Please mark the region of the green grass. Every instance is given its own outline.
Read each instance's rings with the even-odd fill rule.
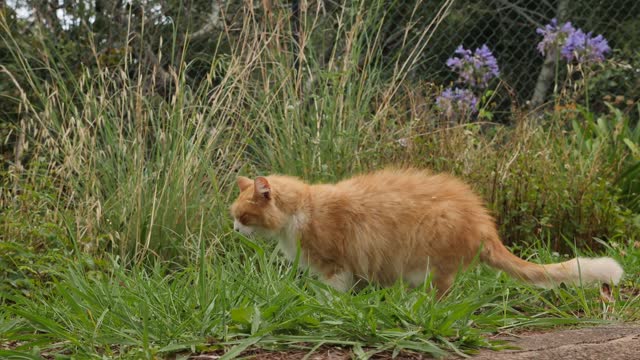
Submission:
[[[293,55],[274,46],[276,35],[249,19],[237,34],[225,34],[226,53],[213,49],[210,75],[195,84],[185,79],[191,63],[180,62],[171,96],[167,99],[148,87],[152,75],[139,68],[140,78],[129,74],[138,64],[125,57],[114,67],[89,66],[69,67],[46,39],[33,38],[40,51],[31,53],[0,19],[1,39],[14,60],[12,68],[2,70],[22,96],[16,99],[23,116],[13,131],[26,133],[23,166],[7,162],[0,172],[0,358],[160,358],[204,352],[226,353],[225,358],[237,356],[248,348],[313,350],[323,345],[346,347],[362,359],[380,351],[418,351],[438,356],[453,352],[468,354],[482,348],[500,348],[502,344],[489,342],[487,334],[640,319],[639,283],[634,274],[640,273],[640,229],[634,181],[623,181],[636,171],[634,145],[638,132],[621,113],[601,115],[611,127],[596,126],[596,114],[550,114],[541,121],[514,113],[511,125],[464,124],[457,127],[442,126],[420,84],[409,79],[419,52],[425,51],[436,24],[412,36],[390,66],[380,63],[378,37],[385,14],[383,3],[358,2],[341,13],[333,53],[324,61],[308,47],[299,73],[290,68]],[[228,208],[236,193],[234,179],[237,173],[250,176],[281,171],[313,181],[330,181],[391,164],[403,164],[449,171],[470,182],[482,194],[501,224],[501,232],[518,254],[537,262],[560,261],[566,257],[551,252],[606,253],[621,261],[628,275],[616,293],[616,303],[603,304],[596,289],[564,288],[546,291],[532,288],[482,266],[461,274],[451,294],[437,302],[428,286],[412,290],[399,284],[387,289],[369,287],[358,293],[338,294],[282,260],[270,243],[232,233]],[[308,42],[321,41],[319,25],[312,21],[304,24]],[[569,116],[579,116],[572,130]]]
[[[125,268],[120,261],[113,259],[97,264],[81,256],[73,258],[73,264],[60,267],[49,284],[28,295],[5,296],[1,319],[2,341],[20,344],[13,353],[74,355],[80,357],[156,358],[173,354],[221,351],[238,354],[248,347],[261,347],[267,349],[312,348],[323,345],[336,345],[359,351],[417,351],[439,356],[449,352],[470,353],[479,348],[500,348],[483,337],[497,331],[514,331],[527,328],[547,328],[571,325],[591,325],[611,321],[630,321],[640,319],[640,296],[616,293],[618,300],[612,304],[601,303],[596,289],[571,288],[541,291],[517,282],[500,273],[481,266],[459,276],[452,292],[444,300],[436,301],[428,286],[411,291],[400,284],[387,289],[367,288],[357,293],[337,293],[305,274],[300,274],[281,261],[271,245],[229,235],[222,243],[225,252],[208,255],[203,251],[195,264],[178,270],[160,263],[146,267]],[[539,260],[559,260],[551,254],[539,254]],[[626,256],[640,256],[639,250]],[[0,357],[11,354],[0,350]],[[639,269],[626,269],[631,274]]]

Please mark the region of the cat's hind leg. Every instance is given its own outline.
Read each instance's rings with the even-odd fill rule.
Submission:
[[[412,288],[418,288],[422,286],[429,278],[429,267],[426,267],[422,269],[416,269],[407,273],[403,274],[403,278],[404,282]]]
[[[455,276],[449,275],[435,274],[433,281],[433,285],[435,288],[438,299],[443,298],[449,291],[453,283]]]
[[[454,275],[440,269],[434,269],[431,276],[429,276],[430,268],[425,268],[409,272],[403,276],[405,282],[412,288],[417,288],[423,285],[426,281],[431,280],[431,286],[436,289],[437,297],[441,298],[448,292],[452,285],[455,277]]]
[[[330,286],[336,290],[341,292],[345,292],[351,289],[353,285],[354,278],[352,273],[347,271],[336,272],[328,275],[322,275],[320,278],[322,282]]]

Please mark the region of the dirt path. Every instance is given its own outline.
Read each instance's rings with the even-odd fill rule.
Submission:
[[[520,350],[483,351],[478,355],[471,358],[475,360],[513,360],[534,359],[539,360],[564,359],[568,360],[579,359],[624,359],[635,360],[640,359],[640,324],[625,324],[621,325],[604,326],[589,328],[555,331],[546,333],[521,335],[517,337],[509,336],[499,336],[495,338],[509,341],[509,345],[517,346]]]

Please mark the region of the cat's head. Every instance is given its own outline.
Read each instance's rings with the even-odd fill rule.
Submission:
[[[286,191],[286,188],[280,188],[276,181],[271,181],[266,177],[258,177],[253,180],[243,176],[239,176],[236,181],[240,191],[239,195],[231,207],[231,214],[234,219],[234,229],[245,235],[250,235],[256,232],[270,234],[278,233],[287,224],[290,217],[284,208],[282,192]]]

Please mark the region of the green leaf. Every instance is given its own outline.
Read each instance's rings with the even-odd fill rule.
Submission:
[[[236,308],[231,310],[230,313],[231,319],[236,322],[239,323],[247,325],[251,323],[252,315],[252,311],[250,308],[246,307],[241,307],[243,308]]]
[[[0,358],[10,360],[40,360],[44,359],[44,357],[19,351],[9,350],[0,350]]]
[[[260,310],[258,306],[254,306],[254,312],[252,317],[251,328],[251,333],[252,335],[256,333],[259,329],[261,324],[262,319],[261,318],[261,314]]]
[[[158,350],[160,352],[173,352],[181,350],[185,350],[190,349],[195,346],[201,345],[205,342],[201,341],[191,341],[193,342],[188,342],[174,343],[167,345],[163,347]]]
[[[636,144],[634,142],[627,138],[623,139],[624,142],[631,151],[634,157],[640,159],[640,150]]]
[[[224,360],[233,359],[239,355],[249,347],[255,344],[260,341],[261,337],[251,337],[246,339],[237,345],[232,348],[222,356],[219,360]]]
[[[492,112],[487,110],[483,108],[484,109],[480,109],[478,116],[481,119],[486,119],[490,121],[492,120],[494,115],[493,114]]]
[[[264,253],[264,249],[258,245],[258,244],[246,237],[242,235],[239,235],[239,237],[242,243],[248,246],[252,249],[256,251],[259,255],[263,255]]]
[[[353,347],[353,352],[356,358],[360,360],[367,360],[369,357],[364,351],[361,345],[359,344],[355,344]]]

